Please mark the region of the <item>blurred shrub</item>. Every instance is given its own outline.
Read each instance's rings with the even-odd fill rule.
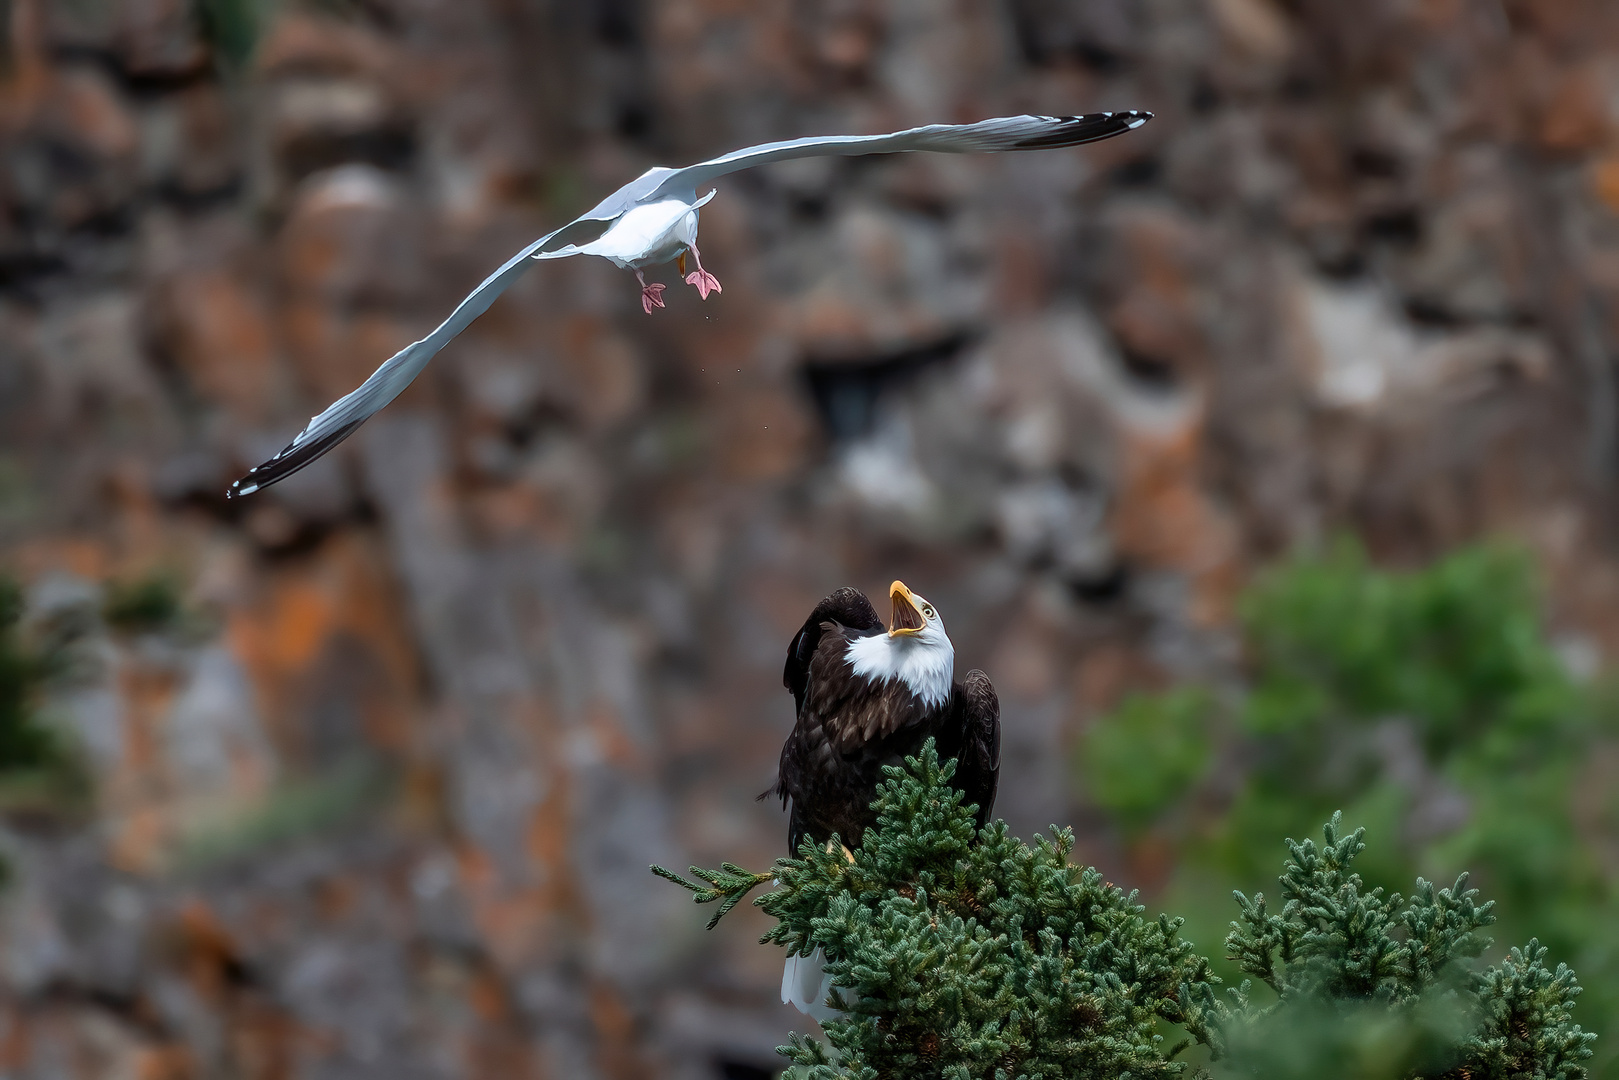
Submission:
[[[1165,715],[1189,716],[1187,689],[1132,699],[1098,723],[1084,751],[1101,750],[1112,775],[1098,784],[1101,763],[1086,761],[1087,792],[1132,836],[1151,826],[1180,853],[1173,892],[1190,907],[1260,873],[1276,835],[1298,835],[1339,807],[1393,840],[1362,864],[1368,879],[1384,885],[1473,869],[1505,905],[1511,935],[1523,940],[1531,926],[1555,957],[1574,960],[1588,979],[1599,1031],[1619,1007],[1619,880],[1598,855],[1614,807],[1599,750],[1613,742],[1600,696],[1571,678],[1543,631],[1531,562],[1523,553],[1494,543],[1467,548],[1417,572],[1375,569],[1359,546],[1345,541],[1321,557],[1295,559],[1256,580],[1239,605],[1247,657],[1243,695],[1207,696],[1200,720],[1215,751],[1219,734],[1234,744],[1221,756],[1245,770],[1234,794],[1201,799],[1197,815],[1173,812],[1198,793],[1195,778],[1169,798],[1166,778],[1186,777],[1186,738],[1164,738]],[[1613,1076],[1610,1053],[1604,1045],[1601,1072]]]
[[[34,713],[40,686],[48,670],[46,661],[24,645],[18,629],[23,610],[21,590],[12,582],[0,577],[0,773],[39,766],[48,760],[52,751],[52,741],[47,730],[37,723]]]
[[[11,819],[52,820],[80,814],[87,807],[88,779],[83,764],[65,740],[53,729],[41,721],[39,712],[43,692],[50,683],[72,677],[74,648],[82,630],[70,619],[50,620],[24,633],[22,592],[13,581],[0,577],[0,813]]]
[[[264,800],[245,812],[223,818],[189,839],[180,850],[179,864],[193,871],[257,854],[268,848],[286,844],[329,831],[383,805],[392,793],[395,778],[383,762],[361,756],[342,762],[314,776],[292,779],[279,784]]]
[[[180,587],[171,577],[155,574],[127,582],[111,582],[106,587],[102,607],[103,618],[113,629],[129,633],[156,632],[173,628],[179,624],[184,614]]]
[[[1206,770],[1210,757],[1208,722],[1213,706],[1210,696],[1198,688],[1181,688],[1160,695],[1131,695],[1114,714],[1088,731],[1080,761],[1093,799],[1113,812],[1132,833],[1151,824],[1187,793]]]
[[[194,17],[203,38],[224,71],[229,74],[239,73],[247,67],[266,30],[281,12],[288,9],[309,11],[329,18],[352,19],[361,16],[366,10],[365,0],[192,0]]]
[[[197,17],[204,37],[217,57],[230,69],[238,69],[244,66],[251,57],[258,40],[260,28],[269,13],[263,10],[267,5],[259,0],[195,0]]]
[[[1413,723],[1429,756],[1437,761],[1461,752],[1516,753],[1522,736],[1560,728],[1562,719],[1578,710],[1577,694],[1542,635],[1530,564],[1521,552],[1486,545],[1461,551],[1420,573],[1382,573],[1371,567],[1359,546],[1343,542],[1324,559],[1296,561],[1260,579],[1246,595],[1241,612],[1252,660],[1254,688],[1244,714],[1248,729],[1259,735],[1296,736],[1295,749],[1322,735],[1331,724],[1401,717]]]

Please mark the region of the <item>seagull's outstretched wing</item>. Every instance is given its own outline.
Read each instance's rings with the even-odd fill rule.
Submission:
[[[922,151],[956,153],[994,152],[1059,148],[1102,140],[1141,127],[1154,115],[1148,111],[1120,111],[1061,117],[1027,115],[995,118],[969,124],[924,126],[887,134],[856,136],[822,136],[768,143],[734,151],[708,161],[668,172],[651,192],[653,198],[688,192],[723,175],[776,161],[813,156],[852,156]]]
[[[311,419],[304,429],[281,451],[230,485],[226,498],[248,495],[291,475],[321,457],[402,392],[436,354],[492,304],[522,273],[531,267],[536,256],[554,257],[579,253],[571,244],[562,243],[583,223],[611,220],[590,213],[530,244],[508,260],[460,302],[448,318],[424,338],[409,345],[387,360],[357,388]]]
[[[247,495],[287,477],[321,457],[402,392],[436,353],[490,306],[537,258],[559,258],[581,253],[577,225],[611,221],[639,203],[672,196],[691,197],[696,187],[718,176],[778,160],[810,156],[853,155],[923,151],[965,153],[1059,148],[1104,139],[1142,126],[1152,113],[1132,111],[1065,117],[1023,116],[991,119],[965,125],[930,125],[884,135],[815,137],[758,145],[681,169],[653,168],[565,227],[537,240],[507,261],[461,302],[448,318],[431,333],[390,358],[359,387],[313,418],[288,446],[229,487],[227,497]]]

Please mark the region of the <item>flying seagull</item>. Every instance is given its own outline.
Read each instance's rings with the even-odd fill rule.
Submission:
[[[1148,111],[1123,111],[1064,117],[1024,115],[957,125],[934,124],[880,135],[811,137],[757,145],[683,168],[653,167],[572,222],[526,246],[474,289],[434,331],[393,355],[356,389],[314,417],[289,445],[230,486],[226,497],[246,496],[291,475],[321,457],[402,392],[437,352],[478,317],[535,261],[595,254],[636,273],[644,312],[663,307],[664,284],[646,282],[643,268],[672,261],[703,299],[722,291],[718,279],[702,265],[696,239],[699,209],[715,195],[714,189],[699,198],[696,190],[723,175],[776,161],[813,156],[850,156],[923,151],[959,153],[1053,149],[1101,140],[1138,128],[1153,117]],[[685,270],[688,253],[694,268]]]
[[[891,625],[886,628],[867,597],[855,588],[841,588],[818,603],[789,646],[782,680],[795,699],[796,723],[781,752],[777,783],[759,798],[775,794],[790,808],[788,851],[796,856],[801,842],[828,844],[835,835],[844,846],[859,847],[866,829],[877,824],[872,805],[884,766],[900,764],[932,736],[941,758],[958,762],[952,783],[976,809],[980,829],[989,821],[996,795],[1000,760],[999,701],[989,678],[979,669],[954,682],[954,650],[938,610],[898,580],[890,584]],[[824,970],[825,955],[818,949],[814,954],[787,958],[780,997],[821,1021],[834,1014],[826,999],[832,983]]]

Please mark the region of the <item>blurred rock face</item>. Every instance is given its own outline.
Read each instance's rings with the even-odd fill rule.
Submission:
[[[0,108],[0,562],[29,584],[31,620],[79,619],[79,673],[47,705],[84,748],[96,809],[66,822],[14,814],[3,847],[18,874],[0,906],[7,1075],[184,1077],[755,1076],[798,1017],[773,1003],[779,960],[744,913],[713,934],[645,865],[770,860],[786,830],[777,806],[757,803],[792,717],[776,678],[785,641],[824,592],[906,578],[945,610],[964,667],[984,666],[1002,690],[1006,751],[1001,811],[1021,833],[1086,816],[1067,758],[1088,717],[1129,689],[1227,666],[1229,602],[1249,566],[1348,528],[1389,558],[1414,560],[1488,531],[1513,534],[1542,555],[1560,622],[1611,652],[1619,643],[1609,525],[1619,443],[1612,358],[1619,343],[1619,12],[1606,3],[1003,3],[390,0],[276,6],[244,68],[220,57],[227,0],[14,0]],[[447,310],[507,255],[653,163],[679,164],[757,140],[1008,114],[1135,107],[1159,114],[1143,132],[1090,148],[1040,154],[798,162],[728,178],[704,213],[704,256],[727,290],[704,304],[674,283],[668,309],[644,318],[627,275],[585,262],[541,265],[341,451],[269,492],[226,505],[224,485]],[[96,613],[100,584],[157,573],[182,581],[187,625],[109,629]]]

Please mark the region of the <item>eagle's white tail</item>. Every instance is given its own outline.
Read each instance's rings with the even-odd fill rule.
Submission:
[[[785,963],[781,992],[781,1002],[792,1004],[801,1012],[822,1022],[840,1015],[841,1011],[825,1004],[832,987],[831,977],[825,970],[826,958],[823,949],[817,948],[811,956],[790,956]]]

